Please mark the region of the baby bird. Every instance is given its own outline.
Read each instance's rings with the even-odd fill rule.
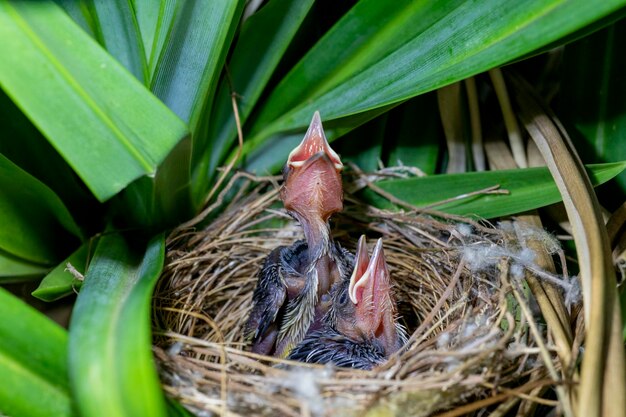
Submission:
[[[400,349],[409,340],[405,328],[397,322],[395,302],[391,289],[390,277],[383,252],[382,239],[378,240],[371,259],[369,259],[364,235],[359,240],[353,272],[349,279],[344,279],[335,286],[331,293],[332,304],[324,319],[324,324],[320,329],[312,331],[291,352],[287,358],[312,363],[332,363],[337,366],[369,370],[385,361],[393,353]]]
[[[294,346],[302,340],[311,326],[320,323],[330,305],[329,292],[333,285],[352,269],[352,259],[349,253],[333,242],[328,221],[331,215],[343,209],[343,192],[340,173],[344,166],[337,155],[330,147],[324,133],[319,113],[315,112],[314,116],[302,142],[290,154],[283,170],[284,183],[280,195],[286,209],[303,227],[305,242],[300,241],[289,247],[279,247],[270,253],[259,275],[257,285],[253,295],[253,306],[246,328],[247,339],[252,340],[252,352],[286,357]]]

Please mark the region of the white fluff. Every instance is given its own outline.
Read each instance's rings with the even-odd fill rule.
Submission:
[[[320,395],[319,380],[330,378],[333,373],[332,366],[330,365],[322,369],[317,369],[295,368],[289,371],[287,376],[284,380],[280,381],[280,385],[292,391],[298,399],[304,403],[310,411],[312,416],[323,415],[325,412],[325,405],[324,398]]]
[[[456,230],[463,236],[467,237],[472,235],[474,231],[473,227],[471,225],[463,223],[459,223],[456,227]]]

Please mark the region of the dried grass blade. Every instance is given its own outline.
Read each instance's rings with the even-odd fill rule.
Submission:
[[[621,327],[621,317],[615,314],[616,308],[615,273],[611,265],[609,242],[602,218],[599,205],[589,179],[574,148],[562,127],[556,124],[550,110],[541,104],[541,100],[533,94],[532,87],[515,74],[512,79],[515,90],[515,97],[521,109],[521,120],[540,150],[560,190],[572,226],[577,249],[583,292],[585,317],[587,325],[586,348],[581,368],[581,379],[578,400],[577,415],[588,417],[604,415],[626,416],[626,399],[623,394],[626,390],[626,382],[624,376],[624,355],[620,332],[618,341],[614,320]]]
[[[466,147],[463,135],[463,131],[461,109],[461,95],[460,84],[458,82],[437,90],[438,103],[449,155],[447,173],[458,173],[466,171]]]
[[[625,231],[626,219],[626,203],[623,203],[610,217],[606,225],[609,241],[612,247],[615,247],[616,241],[620,235],[620,231]]]
[[[502,111],[504,120],[508,135],[512,153],[518,167],[527,169],[528,165],[521,130],[512,109],[510,100],[501,70],[498,68],[493,68],[489,73],[496,92],[497,97]]]
[[[489,138],[485,143],[485,150],[489,164],[490,170],[497,170],[514,169],[518,167],[507,145],[503,140],[494,138]]]
[[[477,171],[484,171],[486,168],[486,164],[483,146],[482,132],[480,114],[480,109],[475,79],[473,76],[465,80],[465,84],[469,109],[470,117],[472,144],[472,154],[476,172]]]

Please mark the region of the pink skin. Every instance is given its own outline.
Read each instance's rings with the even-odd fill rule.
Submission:
[[[399,349],[400,342],[395,323],[395,306],[392,300],[391,291],[390,275],[385,260],[382,243],[382,239],[379,239],[370,259],[367,255],[367,250],[364,236],[362,236],[358,244],[354,270],[350,282],[348,292],[351,301],[350,306],[351,313],[341,315],[338,321],[338,331],[355,340],[364,339],[378,339],[388,355]]]
[[[301,144],[290,153],[284,172],[285,181],[281,191],[281,198],[286,209],[301,223],[309,249],[310,261],[330,242],[330,232],[328,222],[331,215],[343,209],[343,195],[341,177],[342,164],[338,156],[330,147],[324,133],[319,114],[316,112]],[[318,291],[320,295],[327,292],[336,278],[329,258],[325,256],[318,260],[318,274],[320,285]]]

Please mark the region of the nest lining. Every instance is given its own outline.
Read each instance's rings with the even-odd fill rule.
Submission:
[[[371,372],[300,363],[248,353],[242,332],[249,312],[257,274],[266,255],[278,245],[289,245],[302,237],[301,228],[283,212],[275,184],[261,183],[245,196],[241,194],[206,229],[179,231],[170,237],[166,266],[155,295],[155,355],[166,391],[198,415],[357,415],[382,409],[396,415],[429,415],[442,410],[456,410],[483,402],[494,404],[512,398],[533,399],[526,393],[537,386],[550,385],[545,358],[558,370],[545,326],[536,324],[519,271],[539,270],[517,237],[513,223],[504,223],[500,228],[452,216],[386,212],[364,205],[347,195],[344,211],[333,221],[333,238],[353,252],[359,235],[365,232],[370,240],[382,236],[401,319],[412,335],[407,346]],[[527,229],[536,234],[535,241],[548,252],[559,250],[546,232]],[[570,281],[539,271],[572,294],[574,286]],[[529,329],[529,323],[539,330],[539,343]]]

